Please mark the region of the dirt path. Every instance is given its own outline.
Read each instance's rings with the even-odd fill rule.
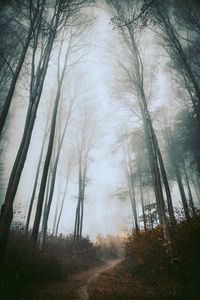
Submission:
[[[98,266],[90,269],[67,277],[60,281],[55,281],[33,285],[30,293],[29,291],[19,299],[28,300],[34,299],[41,300],[58,300],[56,299],[63,300],[85,300],[89,299],[88,291],[88,287],[92,287],[93,283],[94,283],[96,278],[102,273],[112,268],[116,265],[121,262],[122,259],[115,259],[107,261],[103,266]]]
[[[87,284],[82,285],[78,290],[77,294],[78,298],[78,300],[89,300],[89,296],[87,290],[88,292],[88,287],[91,287],[93,283],[97,278],[100,274],[112,268],[121,262],[122,259],[115,259],[107,262],[107,264],[101,267],[96,268],[90,271],[89,277],[86,283]]]

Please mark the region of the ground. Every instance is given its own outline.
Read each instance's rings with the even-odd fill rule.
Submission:
[[[100,274],[113,269],[113,267],[121,262],[121,259],[114,259],[107,261],[104,265],[93,268],[87,271],[83,271],[78,274],[71,275],[63,280],[44,283],[40,285],[33,285],[28,287],[26,292],[24,296],[20,298],[21,300],[25,299],[29,300],[33,299],[42,300],[50,299],[59,300],[83,300],[90,299],[87,291],[93,288],[95,282]]]

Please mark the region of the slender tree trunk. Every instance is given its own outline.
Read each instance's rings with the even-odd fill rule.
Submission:
[[[185,164],[183,161],[183,169],[185,177],[187,187],[188,191],[189,201],[191,211],[193,218],[196,214],[194,204],[194,203],[191,190],[187,174],[185,166]]]
[[[140,193],[141,201],[142,209],[143,217],[144,229],[146,232],[147,227],[146,226],[146,220],[144,206],[144,199],[143,195],[142,182],[141,174],[140,163],[138,166],[139,175],[139,179]]]
[[[43,172],[40,189],[38,198],[38,202],[36,212],[31,239],[31,240],[35,246],[36,245],[38,233],[40,222],[42,210],[43,203],[45,191],[46,184],[49,167],[52,151],[53,147],[53,143],[55,131],[56,120],[58,105],[60,97],[60,92],[61,84],[57,92],[56,99],[54,107],[52,122],[49,140],[47,153],[44,165]]]
[[[80,238],[82,238],[83,223],[84,209],[85,192],[86,181],[87,165],[87,154],[85,157],[84,171],[82,183],[82,194],[81,209],[80,224]]]
[[[0,256],[4,256],[5,251],[7,243],[10,226],[13,218],[13,204],[21,176],[22,171],[24,166],[28,150],[36,117],[37,110],[39,103],[47,70],[50,56],[54,40],[56,34],[56,30],[58,22],[58,17],[51,32],[50,38],[46,46],[44,56],[44,61],[42,67],[39,72],[37,79],[36,77],[35,87],[31,96],[23,135],[22,139],[15,162],[12,170],[7,189],[4,203],[1,209],[0,222]]]
[[[65,188],[63,196],[60,210],[57,221],[55,232],[55,236],[57,236],[58,232],[59,225],[63,209],[65,199],[67,191],[68,181],[69,181],[69,177],[67,177],[66,184],[65,183]]]
[[[46,124],[45,133],[43,138],[43,142],[42,145],[39,159],[37,169],[35,178],[34,185],[30,202],[29,207],[27,218],[26,224],[25,227],[25,233],[27,234],[28,232],[30,220],[31,215],[32,211],[33,204],[35,197],[38,181],[40,168],[43,154],[44,148],[45,143],[47,135],[47,126]]]
[[[180,192],[183,206],[185,216],[187,220],[190,219],[189,211],[187,202],[185,193],[182,181],[180,174],[180,173],[176,164],[174,164],[174,166],[176,177]]]
[[[165,36],[166,34],[169,39],[170,43],[170,46],[174,54],[178,59],[179,63],[185,69],[188,78],[192,84],[197,98],[199,102],[195,105],[193,102],[193,108],[197,115],[198,122],[200,122],[200,88],[198,83],[186,56],[186,55],[180,42],[176,32],[170,20],[169,14],[168,13],[166,9],[162,7],[162,3],[161,3],[155,7],[157,13],[158,19],[158,24],[161,24],[161,26],[164,30]]]
[[[193,183],[193,186],[196,193],[197,199],[200,206],[200,197],[198,187],[197,188],[196,184]]]
[[[157,151],[159,162],[160,167],[162,175],[162,177],[165,188],[167,199],[168,209],[170,218],[170,222],[172,226],[176,226],[176,222],[175,218],[174,213],[172,202],[171,194],[168,182],[162,157],[156,136],[152,126],[152,124],[151,123],[152,130],[154,137],[155,146]]]
[[[41,250],[44,243],[43,240],[43,232],[45,229],[45,223],[47,211],[48,199],[49,199],[50,187],[52,175],[52,168],[50,167],[48,174],[47,183],[45,191],[45,202],[43,210],[43,216],[41,228],[40,241],[40,248]]]
[[[81,209],[82,193],[82,160],[81,155],[80,153],[79,164],[79,188],[78,199],[76,211],[75,223],[74,230],[74,239],[79,240],[80,236],[79,237],[80,229],[80,223]]]
[[[157,153],[155,146],[155,143],[150,123],[148,110],[145,97],[144,98],[144,94],[142,97],[143,106],[140,104],[142,116],[143,116],[143,121],[145,129],[146,139],[147,146],[148,150],[150,165],[152,176],[154,189],[155,193],[158,212],[159,219],[161,228],[162,228],[165,239],[169,239],[169,236],[168,227],[165,215],[165,210],[164,199],[162,189],[161,180],[158,162]]]
[[[58,211],[60,196],[60,184],[59,186],[58,192],[57,196],[56,207],[55,211],[53,224],[52,233],[53,237],[55,234],[56,225],[57,221]]]
[[[13,95],[15,90],[15,87],[25,59],[26,55],[32,36],[34,30],[35,24],[37,18],[37,14],[35,12],[35,14],[32,21],[31,20],[30,25],[28,33],[24,44],[23,47],[18,63],[11,82],[10,87],[7,94],[6,99],[3,106],[0,116],[0,136],[2,135],[2,131],[4,127],[5,122],[7,118],[8,113]]]
[[[72,37],[71,35],[69,42],[68,48],[67,49],[63,68],[62,73],[60,79],[59,77],[60,75],[58,70],[58,84],[53,113],[52,119],[51,126],[49,141],[46,158],[44,166],[41,184],[38,200],[38,204],[36,212],[36,215],[34,223],[32,235],[31,239],[34,244],[36,244],[39,227],[41,217],[42,205],[44,200],[44,196],[47,178],[48,171],[51,158],[52,151],[54,142],[54,138],[56,126],[57,114],[60,97],[62,85],[64,78],[68,59],[71,45]],[[62,140],[59,146],[58,151],[53,169],[50,191],[48,202],[47,209],[44,215],[44,224],[42,241],[45,242],[45,238],[47,229],[47,224],[51,206],[52,202],[55,183],[56,177],[57,168],[60,154],[62,143],[64,138],[63,134]],[[58,69],[59,71],[60,57],[62,48],[62,44],[61,42],[60,50],[58,56]]]
[[[136,201],[135,195],[134,182],[133,176],[134,175],[130,174],[130,179],[131,195],[132,196],[131,199],[132,207],[134,216],[135,224],[135,228],[136,232],[139,232],[138,220],[137,216]]]

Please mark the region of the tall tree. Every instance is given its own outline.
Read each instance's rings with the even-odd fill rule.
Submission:
[[[44,133],[41,149],[38,163],[35,177],[33,189],[29,206],[28,211],[26,223],[25,228],[25,232],[27,235],[29,228],[30,221],[33,205],[35,198],[37,188],[39,177],[40,170],[41,166],[44,149],[46,140],[47,137],[49,132],[48,125],[48,117],[51,115],[48,113],[45,130]]]
[[[182,156],[180,151],[177,151],[178,144],[178,140],[173,136],[171,131],[170,131],[169,127],[166,126],[165,129],[165,137],[167,145],[167,149],[170,161],[178,184],[181,196],[184,212],[186,219],[188,219],[190,218],[188,205],[187,202],[186,196],[183,183],[182,180],[181,170],[180,167],[180,161]]]
[[[192,57],[187,51],[188,47],[184,47],[185,41],[187,41],[187,36],[181,40],[181,35],[180,31],[184,28],[178,29],[181,18],[181,10],[184,15],[185,20],[187,20],[186,24],[193,19],[194,23],[192,24],[199,29],[199,18],[196,16],[199,14],[199,10],[192,10],[192,5],[196,4],[192,1],[188,2],[189,1],[174,1],[174,4],[170,1],[164,1],[157,0],[153,5],[153,14],[157,24],[162,33],[162,39],[163,39],[165,48],[169,55],[173,68],[175,68],[179,75],[182,79],[189,94],[198,123],[200,122],[200,88],[194,67],[191,62]],[[177,9],[178,11],[178,21],[175,17],[176,15],[176,5],[179,4]],[[185,9],[187,5],[190,9]],[[198,30],[198,40],[200,31]],[[161,35],[160,31],[158,35]],[[176,21],[174,23],[174,18]]]
[[[128,144],[128,141],[125,141],[123,149],[124,155],[124,165],[126,177],[127,179],[128,187],[130,198],[133,214],[134,217],[135,227],[136,232],[140,231],[139,230],[138,220],[136,203],[135,186],[135,177],[134,170],[133,159],[130,157],[134,154],[133,153],[131,150],[132,148],[130,144]]]
[[[9,231],[13,216],[13,204],[15,196],[28,151],[36,116],[38,107],[40,100],[47,71],[52,48],[57,34],[61,29],[65,25],[71,21],[70,18],[85,5],[86,1],[85,0],[79,1],[78,0],[68,1],[58,0],[48,7],[48,17],[50,20],[47,24],[47,30],[45,30],[46,40],[44,36],[41,42],[43,46],[37,66],[35,69],[36,58],[36,54],[40,29],[34,36],[34,43],[36,47],[33,47],[32,62],[29,103],[23,135],[17,155],[11,174],[7,188],[5,200],[1,210],[0,221],[0,253],[3,257],[6,248]]]
[[[106,1],[114,8],[115,16],[112,20],[118,30],[119,30],[124,42],[127,46],[129,50],[130,59],[131,67],[130,69],[122,64],[121,64],[128,76],[129,81],[132,84],[133,92],[138,101],[139,106],[145,131],[146,141],[146,146],[147,146],[152,176],[152,180],[154,188],[157,203],[159,219],[162,230],[165,238],[170,239],[166,217],[165,212],[165,206],[162,188],[161,179],[161,175],[166,187],[168,183],[164,175],[163,170],[164,166],[161,157],[156,136],[152,124],[152,122],[147,103],[144,87],[144,69],[143,64],[139,50],[136,41],[136,36],[137,26],[132,20],[132,16],[135,12],[138,7],[136,1],[125,1],[127,2],[111,0],[113,1]],[[159,163],[161,167],[161,171],[159,168]]]
[[[34,1],[30,1],[25,1],[20,7],[23,12],[23,18],[21,21],[20,27],[26,28],[23,25],[24,22],[28,28],[25,35],[25,39],[22,43],[20,39],[20,41],[22,46],[21,53],[16,63],[15,70],[11,69],[12,71],[12,79],[0,114],[0,137],[7,117],[11,102],[15,89],[16,84],[21,70],[31,41],[34,35],[38,35],[41,30],[43,13],[44,15],[45,0],[40,0]],[[10,65],[7,60],[1,52],[1,55],[10,67]],[[16,19],[16,24],[19,24]],[[15,3],[15,4],[17,8],[17,3]],[[19,14],[21,13],[19,10]],[[35,47],[35,45],[32,46]]]
[[[85,195],[85,190],[87,182],[87,177],[89,158],[90,151],[91,151],[95,141],[95,128],[91,118],[88,113],[87,108],[84,108],[85,110],[83,114],[83,118],[81,123],[80,126],[81,126],[81,130],[77,140],[77,150],[78,172],[78,198],[75,216],[74,233],[74,238],[75,240],[79,240],[82,238],[83,224],[84,209]]]
[[[60,65],[61,53],[63,45],[63,37],[62,39],[59,52],[58,55],[58,65],[57,84],[57,88],[52,118],[51,125],[50,134],[48,144],[47,152],[44,165],[41,182],[37,205],[36,213],[33,227],[31,239],[34,244],[36,244],[40,222],[41,217],[45,191],[46,184],[51,156],[53,148],[56,123],[58,107],[60,99],[61,91],[64,78],[66,71],[69,56],[71,45],[72,37],[70,34],[70,36],[66,53],[63,68],[61,72],[60,71]],[[53,195],[53,190],[54,184],[52,184],[50,188],[50,194],[49,196],[50,198],[47,205],[47,209],[46,214],[47,214],[45,224],[46,222],[45,227],[47,227],[47,221]],[[56,171],[59,157],[59,153],[58,152],[56,159],[54,167],[55,171],[53,169],[52,177],[53,175],[52,180],[55,184]],[[46,233],[46,230],[42,231]]]

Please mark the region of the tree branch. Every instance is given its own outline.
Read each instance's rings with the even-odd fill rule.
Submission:
[[[147,11],[147,10],[153,3],[154,2],[156,1],[154,0],[153,0],[140,12],[141,13],[132,20],[123,24],[117,26],[119,27],[123,27],[129,25],[133,23],[138,19],[140,18],[143,13]]]

